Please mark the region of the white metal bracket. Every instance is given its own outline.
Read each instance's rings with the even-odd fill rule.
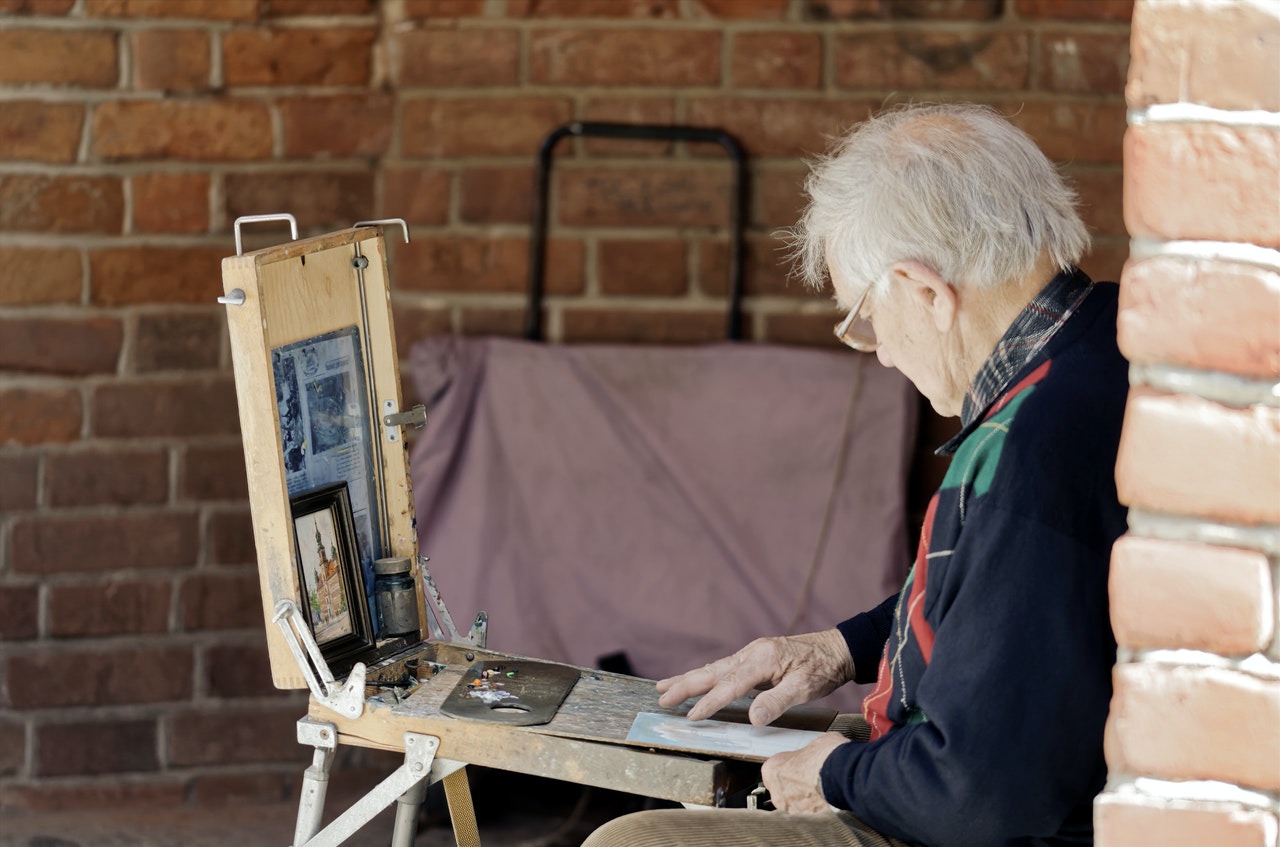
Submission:
[[[279,625],[314,698],[321,704],[345,717],[356,718],[363,714],[366,667],[363,663],[355,663],[344,683],[336,681],[325,660],[301,612],[292,600],[284,599],[276,603],[273,621]]]
[[[410,733],[404,733],[405,762],[318,833],[313,831],[320,819],[320,808],[308,805],[309,795],[304,793],[295,840],[295,847],[335,847],[343,842],[396,800],[423,781],[433,782],[462,767],[463,763],[434,759],[440,741],[432,736]],[[318,732],[334,725],[317,722]],[[304,718],[299,724],[299,737],[302,741]],[[323,791],[319,791],[319,803],[323,805]],[[331,736],[336,739],[336,728]]]
[[[432,637],[438,640],[484,649],[487,641],[487,613],[481,610],[474,620],[471,627],[465,636],[459,632],[427,565],[429,558],[419,553],[418,562],[428,604],[428,613],[427,618]]]
[[[487,640],[487,612],[480,611],[474,620],[466,640],[469,644],[482,649],[486,646]]]

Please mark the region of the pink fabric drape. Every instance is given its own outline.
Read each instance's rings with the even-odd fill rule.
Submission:
[[[430,398],[428,424],[413,446],[412,465],[420,544],[455,621],[464,626],[480,608],[490,613],[490,647],[589,666],[606,654],[624,651],[637,674],[658,679],[728,654],[756,636],[822,629],[877,603],[899,588],[905,575],[905,488],[915,430],[916,396],[908,381],[864,355],[759,345],[715,345],[691,348],[545,345],[506,340],[445,337],[419,343],[411,352],[411,372],[420,396]],[[857,693],[850,691],[833,705],[855,707]]]

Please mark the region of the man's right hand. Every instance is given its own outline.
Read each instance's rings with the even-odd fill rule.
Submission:
[[[834,629],[794,636],[756,639],[734,654],[687,673],[658,681],[659,704],[665,708],[674,708],[690,697],[704,695],[686,714],[691,721],[710,717],[735,699],[763,686],[771,686],[755,698],[749,710],[749,720],[756,725],[768,725],[789,708],[826,695],[854,677],[854,666],[847,644],[839,631]]]

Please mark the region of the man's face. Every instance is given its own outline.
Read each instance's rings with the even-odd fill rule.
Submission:
[[[914,384],[940,415],[959,416],[967,384],[958,384],[949,362],[948,333],[938,330],[932,308],[932,298],[924,287],[911,282],[902,282],[894,278],[885,293],[868,296],[859,314],[869,319],[874,327],[877,343],[876,356],[884,367],[896,368]],[[855,302],[863,290],[840,276],[836,269],[828,268],[839,302],[847,303]]]

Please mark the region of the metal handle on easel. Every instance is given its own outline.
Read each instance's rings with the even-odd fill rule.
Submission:
[[[241,225],[245,223],[253,223],[273,221],[287,221],[290,225],[292,240],[298,240],[298,227],[296,219],[292,214],[284,213],[276,213],[272,214],[252,215],[238,217],[234,222],[234,237],[237,257],[243,254],[241,231]]]
[[[405,243],[410,242],[409,231],[406,221],[401,218],[388,218],[375,220],[359,221],[354,224],[353,228],[398,224],[401,229]]]

